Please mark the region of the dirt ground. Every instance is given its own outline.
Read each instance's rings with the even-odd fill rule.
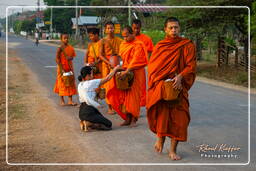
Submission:
[[[9,51],[8,80],[8,96],[9,100],[8,107],[8,162],[12,164],[17,163],[43,163],[62,162],[69,161],[74,162],[78,161],[76,156],[85,156],[72,141],[73,140],[72,133],[68,134],[62,130],[68,129],[65,125],[65,118],[59,119],[60,115],[49,98],[48,100],[45,89],[39,85],[36,77],[22,62],[13,51]],[[81,170],[82,166],[27,166],[7,165],[6,160],[6,140],[5,131],[6,126],[5,89],[5,75],[6,71],[5,64],[5,48],[3,43],[0,43],[1,54],[0,61],[1,74],[0,81],[1,86],[0,89],[1,98],[0,102],[1,106],[0,115],[0,139],[1,137],[0,146],[1,153],[0,160],[0,170],[77,170]]]

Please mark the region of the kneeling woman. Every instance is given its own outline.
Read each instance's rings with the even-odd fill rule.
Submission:
[[[99,79],[93,79],[93,71],[91,67],[90,66],[86,66],[81,69],[81,75],[77,78],[80,82],[78,86],[79,99],[81,104],[79,112],[80,124],[81,129],[85,131],[87,131],[89,127],[97,129],[109,130],[112,129],[112,122],[106,118],[100,113],[98,109],[102,107],[97,101],[95,101],[96,94],[96,90],[102,85],[109,81],[120,68],[118,64],[109,74],[105,78]]]

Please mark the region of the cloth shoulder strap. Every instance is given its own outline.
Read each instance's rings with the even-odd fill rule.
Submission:
[[[115,51],[115,50],[112,44],[105,38],[103,38],[103,44],[105,44],[105,42],[108,44],[112,51],[112,54],[116,54]]]
[[[67,55],[63,48],[59,47],[61,50],[61,51],[66,59],[67,59],[68,63],[69,66],[72,71],[72,67],[70,62],[67,57]],[[59,65],[60,68],[60,72],[63,73],[63,67],[61,63],[61,61]]]

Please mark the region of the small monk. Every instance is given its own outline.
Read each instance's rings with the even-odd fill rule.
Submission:
[[[143,42],[136,40],[131,27],[127,25],[122,31],[122,35],[124,39],[124,43],[123,41],[120,46],[120,51],[119,53],[123,61],[122,69],[123,68],[124,70],[117,76],[121,79],[125,78],[129,72],[133,72],[134,75],[132,84],[130,88],[130,89],[123,91],[123,100],[120,100],[121,106],[119,106],[126,115],[126,119],[121,125],[121,126],[125,126],[130,125],[130,127],[134,127],[135,126],[140,114],[140,107],[141,95],[142,91],[141,90],[141,86],[145,80],[145,70],[144,68],[147,64],[147,50]]]
[[[57,70],[57,75],[56,82],[54,88],[54,92],[58,94],[60,97],[60,104],[61,106],[68,105],[74,106],[78,104],[76,103],[74,103],[72,99],[72,96],[77,94],[75,79],[71,79],[73,80],[70,86],[66,86],[63,81],[63,79],[62,77],[64,73],[69,73],[74,76],[74,72],[73,65],[72,61],[76,55],[74,48],[70,45],[68,44],[69,40],[69,38],[68,34],[61,34],[61,38],[60,36],[61,41],[61,45],[57,50],[56,56]],[[68,96],[68,102],[66,105],[65,103],[64,96]]]
[[[147,116],[149,127],[157,136],[157,140],[154,147],[157,152],[161,153],[163,149],[166,136],[171,138],[171,144],[169,153],[169,157],[173,160],[180,160],[181,158],[177,153],[177,146],[179,141],[187,141],[187,131],[190,120],[188,92],[195,80],[196,64],[196,59],[195,46],[191,40],[179,36],[180,28],[180,24],[178,19],[174,17],[166,18],[164,28],[166,35],[165,39],[158,42],[154,48],[148,64],[148,92],[146,109],[147,107]],[[173,88],[181,91],[177,100],[173,101],[167,101],[163,99],[163,94],[164,92],[162,88],[166,79],[173,79]]]
[[[85,54],[84,61],[84,65],[87,66],[93,66],[94,78],[101,78],[102,66],[102,62],[99,57],[99,46],[100,48],[99,39],[99,29],[97,28],[89,28],[88,30],[88,34],[89,38],[91,41],[91,43],[88,43],[88,47],[86,52]]]
[[[137,40],[139,40],[143,42],[147,49],[148,54],[148,58],[149,58],[153,50],[153,48],[154,46],[152,41],[150,37],[145,34],[142,34],[141,31],[141,27],[142,25],[140,20],[138,19],[134,19],[132,22],[132,26],[133,32]],[[141,106],[145,106],[146,104],[146,79],[141,86],[141,91],[142,91],[141,95],[142,95],[140,104]]]
[[[122,39],[116,36],[115,37],[114,30],[115,30],[113,22],[109,21],[104,25],[106,37],[100,40],[100,47],[99,58],[103,61],[102,64],[102,77],[106,77],[110,72],[112,67],[113,69],[114,67],[109,60],[112,54],[113,55],[117,55],[119,52],[119,48],[122,41]],[[108,114],[115,114],[115,112],[112,107],[110,103],[109,104],[109,100],[106,96],[106,102],[108,105]],[[102,86],[106,89],[106,93],[107,93],[109,89],[108,87],[109,82]]]

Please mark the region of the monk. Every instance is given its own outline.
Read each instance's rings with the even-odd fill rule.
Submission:
[[[105,29],[106,37],[100,40],[100,47],[99,58],[103,61],[102,64],[102,76],[103,78],[107,76],[110,72],[111,68],[115,68],[113,67],[109,60],[111,55],[115,55],[119,53],[119,48],[122,41],[122,39],[114,35],[114,23],[110,21],[106,23],[104,27]],[[110,103],[109,104],[109,100],[106,96],[106,102],[108,105],[108,114],[115,114],[115,112],[112,107]],[[106,88],[106,94],[108,91],[109,83],[106,83],[104,86],[105,90]]]
[[[94,78],[102,78],[101,74],[102,70],[102,62],[99,57],[99,37],[99,29],[97,28],[89,28],[88,30],[88,34],[89,38],[91,41],[91,43],[88,43],[88,47],[86,52],[85,54],[84,61],[84,65],[92,66],[94,70]]]
[[[158,42],[153,51],[148,66],[148,92],[146,109],[147,107],[147,116],[149,127],[157,136],[157,140],[154,147],[157,152],[161,153],[163,148],[166,136],[171,138],[171,145],[169,153],[169,157],[173,160],[179,160],[182,158],[177,153],[177,146],[179,141],[187,141],[187,131],[190,120],[189,108],[188,91],[192,86],[195,79],[196,63],[195,46],[192,41],[186,38],[179,37],[180,27],[179,20],[174,17],[170,17],[165,22],[164,28],[166,35],[165,39]],[[175,89],[181,90],[179,97],[176,101],[167,101],[163,100],[163,94],[162,87],[165,80],[170,78],[174,80],[173,87]]]
[[[145,80],[145,72],[144,68],[147,64],[147,51],[145,45],[140,41],[136,40],[131,27],[129,26],[128,26],[123,29],[122,33],[123,39],[124,37],[124,42],[121,43],[120,47],[120,51],[119,53],[123,61],[123,63],[122,67],[124,70],[117,76],[121,78],[121,79],[125,77],[126,77],[129,72],[133,72],[134,74],[134,79],[130,89],[123,91],[123,100],[120,100],[121,106],[119,106],[126,115],[126,120],[120,125],[123,126],[130,125],[130,127],[132,127],[136,126],[136,121],[138,120],[140,113],[141,90],[141,86]]]
[[[153,50],[153,46],[154,46],[152,41],[150,37],[146,35],[141,33],[141,27],[142,25],[140,20],[138,19],[134,19],[132,23],[132,26],[133,32],[137,40],[139,40],[143,42],[147,49],[148,55],[148,59],[151,54]],[[142,95],[140,104],[141,106],[145,106],[146,104],[146,79],[141,86],[141,91],[142,91],[141,95]]]
[[[64,96],[68,96],[68,101],[67,105],[69,105],[74,106],[78,104],[72,101],[72,96],[76,94],[77,94],[77,92],[75,83],[75,79],[73,79],[73,84],[70,86],[66,86],[63,81],[62,76],[63,73],[66,72],[70,72],[70,71],[74,74],[73,64],[72,61],[76,55],[74,48],[70,45],[68,44],[69,40],[69,38],[67,34],[61,34],[61,45],[57,50],[56,56],[57,70],[57,77],[56,82],[54,88],[54,92],[58,94],[60,97],[60,105],[62,106],[66,105],[65,103]]]

